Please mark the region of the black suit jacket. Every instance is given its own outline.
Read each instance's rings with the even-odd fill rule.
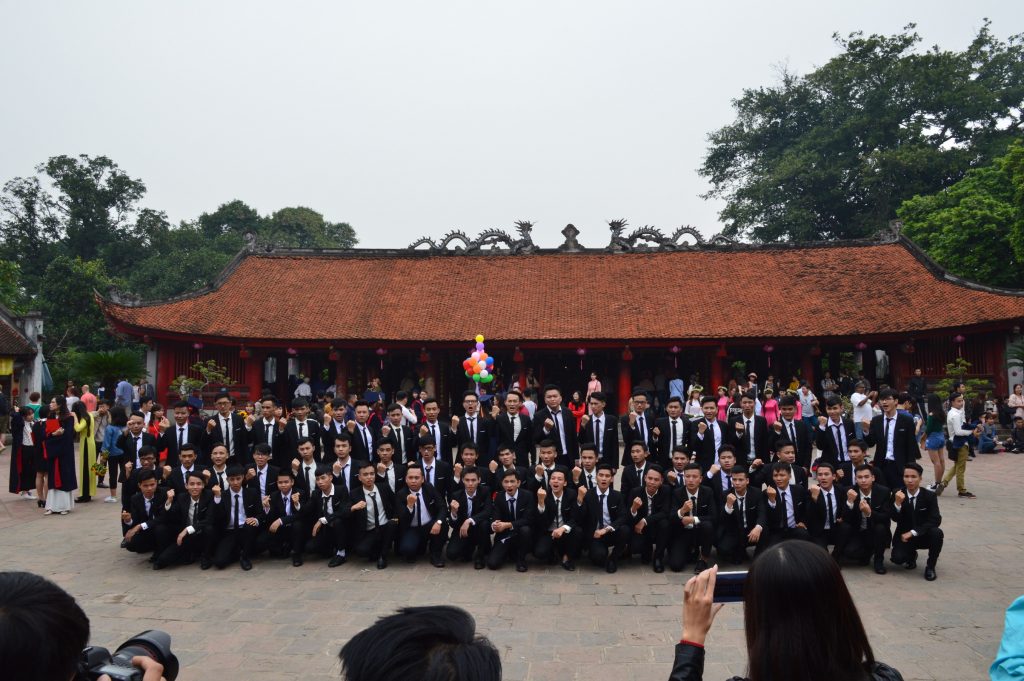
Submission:
[[[629,492],[644,484],[644,477],[649,469],[651,464],[650,460],[645,461],[643,465],[642,472],[638,473],[634,463],[631,458],[627,463],[623,465],[621,476],[620,489],[625,492]]]
[[[489,472],[485,478],[487,486],[493,491],[503,492],[501,481],[504,470],[500,464],[493,473]],[[520,480],[522,486],[528,488],[531,478],[535,476],[526,467],[518,466],[514,466],[515,470]]]
[[[720,470],[710,477],[705,473],[702,485],[709,487],[711,489],[714,496],[717,508],[721,509],[727,495],[733,491],[732,484],[726,471]],[[723,478],[727,486],[723,489]]]
[[[584,498],[582,507],[583,515],[582,521],[584,536],[584,540],[591,538],[596,530],[603,516],[603,511],[599,497],[600,491],[597,487],[588,491]],[[627,508],[622,493],[609,487],[606,500],[611,526],[615,528],[616,532],[628,531],[627,520]]]
[[[550,492],[550,487],[547,473],[542,476],[543,480],[538,480],[535,469],[523,486],[535,494],[539,489],[544,488]],[[571,485],[572,479],[570,470],[566,467],[559,464],[555,464],[553,471],[560,471],[564,474],[567,484]],[[502,489],[500,485],[493,489]]]
[[[840,458],[837,448],[834,436],[834,430],[830,419],[826,424],[826,430],[816,429],[815,444],[821,452],[820,460],[836,464],[839,462]],[[845,436],[845,442],[848,444],[855,436],[855,429],[853,421],[843,417],[841,425],[841,430]],[[846,458],[847,453],[844,449],[842,453],[843,458]]]
[[[796,437],[796,464],[805,468],[810,468],[814,435],[803,420],[794,419],[792,423]],[[788,443],[792,441],[787,425],[780,420],[782,424],[782,431],[778,433],[770,428],[770,448],[774,453],[782,443]],[[767,458],[762,460],[767,462]]]
[[[538,517],[536,497],[533,493],[520,487],[516,495],[515,511],[514,516],[509,512],[506,492],[502,489],[498,491],[492,502],[492,521],[510,522],[513,526],[512,530],[495,534],[495,541],[502,541],[514,531],[521,527],[535,525]]]
[[[133,436],[129,434],[123,433],[117,438],[116,446],[124,452],[124,462],[130,462],[138,469],[136,442]],[[157,442],[155,437],[147,431],[144,430],[141,434],[141,446],[148,446],[157,447]]]
[[[324,494],[318,487],[313,491],[306,506],[305,520],[311,525],[321,518],[326,518],[329,525],[339,522],[346,523],[352,514],[351,508],[352,504],[351,497],[343,485],[334,483],[331,494],[331,512],[325,515],[323,511],[323,504]]]
[[[442,532],[444,532],[449,514],[446,501],[436,489],[428,483],[424,483],[420,491],[433,522],[440,520],[442,524]],[[395,499],[399,521],[399,530],[404,531],[412,527],[412,523],[415,516],[415,507],[411,512],[407,503],[407,498],[411,491],[407,487],[403,487],[397,494]],[[428,526],[428,518],[421,518],[424,527]]]
[[[599,462],[609,463],[616,468],[620,466],[618,416],[605,412],[601,418],[602,429],[601,444],[601,449],[598,453]],[[592,444],[596,443],[594,427],[597,421],[592,418],[587,424],[580,426],[578,437],[578,444]],[[625,459],[629,461],[629,454],[627,450],[624,454]]]
[[[167,451],[165,464],[174,467],[179,466],[178,431],[178,425],[172,421],[171,426],[163,432],[158,440],[157,449]],[[206,450],[204,444],[205,433],[203,429],[195,425],[186,422],[184,435],[187,439],[183,441],[194,446],[198,460],[205,455]]]
[[[375,461],[376,453],[376,446],[381,436],[379,431],[372,425],[368,422],[365,426],[366,435],[370,438],[370,447],[368,450],[363,432],[359,427],[358,422],[355,428],[350,434],[352,444],[351,449],[351,458],[356,460],[371,461]],[[330,453],[333,454],[333,434],[332,437],[332,449]],[[325,448],[325,459],[329,454]]]
[[[704,471],[709,470],[716,460],[715,441],[710,428],[701,437],[699,431],[699,423],[707,421],[702,417],[688,422],[688,432],[687,441],[691,459],[696,461]],[[730,443],[729,426],[725,421],[717,420],[718,427],[721,432],[721,440],[722,444]],[[737,458],[745,459],[745,456]]]
[[[182,472],[180,462],[172,466],[171,474],[163,480],[162,486],[168,489],[173,489],[176,495],[187,495],[186,480]],[[197,464],[193,465],[192,470],[201,473],[208,468]]]
[[[290,462],[287,438],[276,422],[272,425],[271,460],[278,468],[290,466]],[[250,449],[259,444],[267,444],[267,428],[262,418],[255,420],[249,433]]]
[[[898,413],[893,423],[895,430],[893,437],[893,449],[894,459],[898,470],[902,471],[905,464],[914,461],[919,457],[920,451],[915,436],[915,428],[913,418],[906,414]],[[886,443],[884,431],[884,425],[885,415],[881,414],[874,417],[871,422],[869,433],[865,433],[864,440],[868,445],[876,447],[872,464],[881,471],[886,457]]]
[[[629,456],[630,448],[633,442],[640,441],[646,445],[652,456],[656,454],[657,443],[653,434],[653,430],[661,419],[656,419],[653,410],[648,409],[644,414],[643,420],[645,428],[642,436],[639,428],[639,414],[635,425],[630,426],[628,413],[620,418],[621,435],[623,446],[623,455],[622,466],[628,466],[632,463]],[[622,489],[628,489],[624,485]]]
[[[289,466],[292,460],[299,457],[297,445],[299,437],[296,418],[292,418],[287,421],[284,433],[283,458]],[[319,463],[322,459],[322,447],[321,424],[312,418],[307,418],[305,422],[306,426],[304,429],[305,437],[309,437],[314,446],[314,460]]]
[[[259,490],[259,476],[258,475],[244,484],[246,486],[260,491],[261,495],[271,495],[277,492],[277,479],[280,468],[269,463],[264,471],[266,477],[265,486],[265,490]],[[254,465],[249,468],[259,473],[257,467]]]
[[[389,431],[386,437],[392,444],[394,450],[393,461],[397,464],[404,464],[414,461],[418,458],[416,439],[413,429],[405,425],[400,425],[397,429],[388,422]],[[403,450],[405,458],[403,460]]]
[[[549,489],[544,505],[544,511],[537,514],[537,526],[540,532],[550,532],[553,524],[558,520],[556,510],[560,505],[562,516],[562,526],[569,526],[572,533],[580,530],[580,520],[581,510],[577,503],[577,496],[570,488],[564,488],[561,500],[558,504]]]
[[[458,532],[469,517],[473,519],[475,526],[489,528],[493,511],[490,489],[480,485],[474,497],[472,516],[468,516],[468,504],[466,491],[462,489],[453,495],[452,501],[458,502],[459,506],[458,510],[454,517],[449,513],[449,523],[453,532]]]
[[[268,526],[278,519],[282,520],[282,525],[287,526],[298,523],[304,519],[306,508],[309,498],[306,492],[293,487],[291,494],[297,493],[301,496],[297,509],[294,503],[291,504],[291,514],[286,513],[286,509],[284,501],[280,492],[276,491],[270,495],[270,504],[267,510],[266,522]]]
[[[235,457],[229,458],[229,462],[244,465],[252,461],[250,451],[250,432],[245,427],[245,421],[239,414],[233,411],[231,415],[231,439]],[[223,434],[221,428],[221,415],[218,413],[203,419],[207,461],[214,446],[218,444],[223,444]],[[216,424],[212,431],[206,432],[206,425],[210,420],[214,420]]]
[[[423,469],[423,473],[425,482],[430,483],[443,500],[446,506],[451,494],[455,490],[454,476],[454,471],[452,465],[436,457],[431,465],[433,468],[432,474],[433,480],[431,481],[426,470],[427,466],[422,460],[419,462]]]
[[[761,526],[763,531],[768,526],[767,505],[763,500],[764,495],[761,490],[748,487],[744,500],[744,513],[747,522],[745,533],[749,533],[757,524]],[[724,532],[744,532],[744,528],[741,517],[738,511],[738,501],[734,506],[732,514],[725,511],[725,502],[723,498],[722,504],[719,508],[720,512],[718,517]]]
[[[765,529],[772,531],[780,531],[788,528],[787,519],[787,510],[782,502],[781,497],[777,495],[774,508],[772,508],[767,494],[762,494],[762,501],[768,525]],[[806,526],[808,522],[808,504],[809,496],[805,488],[790,483],[785,494],[793,496],[794,522],[798,525],[803,522]]]
[[[656,420],[656,423],[659,433],[656,440],[655,446],[652,452],[656,450],[657,462],[667,469],[671,466],[671,455],[673,446],[672,433],[672,426],[670,417],[663,417]],[[680,416],[678,420],[677,429],[681,440],[681,444],[685,447],[687,443],[688,432],[687,421],[684,417]]]
[[[632,527],[642,519],[646,519],[649,526],[659,522],[666,522],[670,520],[672,512],[671,504],[672,490],[663,484],[653,498],[650,512],[648,508],[646,488],[643,484],[632,488],[626,497],[626,525]],[[642,501],[641,505],[634,514],[632,510],[633,501],[638,498]]]
[[[332,475],[334,484],[344,484],[347,490],[352,491],[361,486],[358,475],[360,466],[364,465],[365,460],[356,460],[354,457],[350,456],[347,462],[348,468],[347,475],[343,464],[341,473]],[[333,470],[333,464],[338,460],[332,456],[332,472]]]
[[[916,503],[916,508],[912,509],[909,497],[905,499],[900,508],[896,509],[894,502],[891,516],[896,522],[895,533],[900,534],[913,530],[920,533],[940,526],[942,520],[936,494],[925,488],[919,488]],[[907,495],[907,490],[903,488],[903,492]]]
[[[373,510],[371,502],[367,502],[367,508],[352,511],[349,523],[356,541],[369,531],[368,522],[372,522],[372,514]],[[379,484],[375,484],[377,503],[381,505],[389,521],[398,517],[394,496],[381,489]],[[362,485],[358,484],[351,492],[351,501],[353,505],[366,500]]]
[[[555,444],[559,457],[559,463],[566,465],[573,463],[578,456],[579,450],[579,443],[577,435],[575,418],[569,410],[563,405],[560,410],[561,425],[556,426],[560,429],[563,429],[566,443],[566,451],[563,450],[560,434],[554,429],[545,433],[545,421],[552,416],[547,406],[539,407],[533,417],[534,442],[538,444],[545,439],[551,439]]]
[[[808,530],[813,535],[820,535],[825,529],[825,520],[827,516],[827,505],[825,489],[821,489],[816,502],[809,493],[808,498]],[[833,490],[835,502],[833,511],[837,525],[845,521],[847,509],[847,494],[848,488],[834,483]]]
[[[326,426],[323,425],[322,420],[319,424],[319,443],[321,454],[321,460],[327,463],[331,463],[335,459],[334,452],[334,443],[337,437],[337,422],[332,420],[330,424]],[[359,457],[355,457],[355,450],[356,446],[354,434],[349,433],[343,422],[341,425],[342,432],[348,433],[352,440],[352,454],[353,458],[365,458],[365,456]]]
[[[431,426],[440,434],[440,445],[437,450],[435,455],[437,459],[444,461],[450,465],[454,463],[452,451],[457,445],[456,434],[450,429],[450,424],[439,420],[432,425],[425,420],[418,423],[418,430],[419,436],[429,436],[430,432]],[[423,428],[427,429],[424,435]]]
[[[738,462],[748,462],[753,461],[749,457],[751,434],[745,427],[741,435],[736,430],[736,423],[745,423],[746,419],[742,414],[729,420],[727,431],[729,443],[735,447]],[[769,443],[774,441],[774,432],[770,433],[773,438],[769,438],[769,429],[765,417],[756,415],[751,418],[753,433],[755,457],[767,462],[770,449]]]
[[[891,520],[891,514],[894,509],[892,502],[892,494],[889,488],[876,483],[872,487],[870,495],[871,499],[870,504],[872,514],[869,519],[869,525],[882,525],[889,527]],[[863,496],[859,488],[854,485],[853,489],[858,493],[852,509],[844,504],[845,521],[857,532],[861,527],[862,513],[860,509],[860,503]]]
[[[490,446],[495,430],[495,422],[478,411],[475,420],[475,439],[470,438],[466,415],[460,417],[455,434],[457,446],[471,441],[476,446],[479,458],[478,463],[485,466],[491,460],[490,451]]]
[[[378,488],[380,488],[384,494],[394,497],[398,491],[405,487],[405,478],[406,466],[402,464],[393,462],[394,474],[394,489],[391,488],[386,474],[381,476],[378,472],[376,480]]]
[[[507,412],[503,412],[493,421],[495,429],[495,435],[498,445],[505,444],[511,444],[516,456],[516,461],[521,465],[528,464],[534,447],[533,434],[533,423],[529,416],[521,414],[516,417],[520,423],[519,437],[514,439],[512,422]]]
[[[189,511],[192,500],[188,493],[176,494],[171,509],[164,514],[162,520],[165,526],[173,532],[178,533],[188,525]],[[207,533],[211,530],[213,517],[211,508],[213,497],[212,493],[204,489],[200,495],[194,524],[195,534],[199,535]]]
[[[772,464],[765,464],[749,474],[750,484],[753,487],[759,488],[763,485],[770,486],[774,486],[774,481],[772,475]],[[804,469],[794,462],[791,466],[791,471],[790,484],[801,487],[806,491],[807,487],[808,477]]]
[[[690,514],[698,518],[700,523],[714,523],[717,518],[717,511],[714,493],[710,488],[702,484],[697,491],[697,502]],[[672,494],[669,519],[671,524],[682,525],[678,512],[689,498],[689,493],[684,485],[680,485],[673,490]]]
[[[132,527],[144,523],[148,523],[148,530],[141,531],[151,531],[160,522],[162,517],[165,513],[166,496],[166,492],[158,487],[154,494],[149,514],[146,513],[144,497],[141,492],[135,492],[131,497],[128,510],[130,511],[132,518]]]
[[[247,518],[255,518],[259,521],[258,529],[262,530],[265,526],[266,515],[262,503],[262,499],[257,490],[243,486],[241,490],[242,497],[241,504]],[[229,487],[221,492],[220,503],[216,503],[216,498],[214,498],[212,519],[215,529],[221,530],[226,528],[231,517],[232,510],[232,493]]]

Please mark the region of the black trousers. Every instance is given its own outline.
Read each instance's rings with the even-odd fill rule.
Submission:
[[[927,566],[934,568],[944,543],[944,532],[939,528],[932,528],[919,533],[917,537],[912,537],[909,542],[904,542],[901,535],[897,534],[893,538],[892,549],[890,557],[893,562],[900,563],[905,563],[911,560],[916,560],[918,549],[928,550]]]
[[[265,550],[276,557],[283,557],[293,553],[297,554],[302,553],[305,542],[311,531],[305,523],[299,520],[295,521],[287,525],[283,525],[275,532],[266,531],[259,534],[257,542],[257,551],[261,552]]]
[[[609,559],[618,559],[624,555],[629,537],[625,527],[618,527],[613,531],[608,533],[599,538],[591,536],[587,538],[589,559],[594,566],[604,566]],[[612,550],[609,558],[608,548]]]
[[[194,561],[197,556],[209,555],[209,533],[194,533],[184,537],[180,547],[177,543],[177,535],[172,536],[169,543],[158,555],[154,562],[161,567]]]
[[[632,555],[638,554],[642,556],[649,556],[664,560],[669,545],[669,527],[667,519],[647,524],[639,534],[634,530],[635,524],[631,525],[629,530],[628,553]]]
[[[140,531],[126,544],[125,548],[129,551],[136,553],[145,553],[158,552],[162,550],[166,542],[166,533],[162,527],[151,525],[149,529]]]
[[[850,526],[846,523],[838,523],[830,529],[821,528],[811,533],[810,538],[813,543],[827,550],[830,545],[834,546],[836,552],[841,555],[849,541],[850,533]]]
[[[680,523],[674,524],[670,535],[669,556],[669,566],[672,571],[679,572],[684,568],[688,558],[695,549],[699,549],[701,557],[706,560],[710,557],[714,536],[714,527],[712,522],[701,522],[690,529],[685,527]]]
[[[461,537],[458,529],[453,528],[448,542],[446,551],[448,559],[454,561],[468,561],[473,559],[474,555],[485,556],[491,551],[490,528],[487,524],[472,524],[466,538]]]
[[[529,526],[524,526],[501,533],[495,537],[494,544],[487,558],[487,564],[490,569],[498,569],[504,564],[509,556],[514,556],[518,563],[525,563],[527,555],[533,548],[533,531]]]
[[[352,551],[359,556],[371,560],[375,560],[387,555],[397,529],[397,523],[389,522],[375,529],[366,531],[355,538],[352,544]]]
[[[748,558],[747,548],[753,546],[757,551],[761,551],[766,546],[768,533],[763,530],[759,542],[751,542],[747,539],[750,531],[731,527],[722,530],[719,534],[717,545],[719,556],[733,563],[740,563]]]
[[[214,543],[212,561],[217,568],[224,568],[233,561],[242,556],[250,559],[254,554],[255,544],[258,532],[258,528],[246,524],[236,529],[225,529],[220,531]]]
[[[431,559],[437,559],[441,557],[443,551],[446,532],[444,526],[437,535],[430,535],[431,524],[419,527],[411,526],[399,532],[398,545],[398,554],[407,560],[412,560],[422,553],[425,547],[428,551]]]
[[[316,536],[312,536],[312,526],[306,532],[308,538],[305,544],[305,551],[312,553],[318,553],[325,557],[334,556],[337,551],[346,549],[346,529],[344,523],[339,519],[335,519],[319,529]]]
[[[902,477],[902,470],[900,470],[895,461],[885,459],[882,463],[882,472],[885,479],[885,484],[892,490],[901,488],[903,484]]]
[[[892,538],[891,531],[887,525],[870,525],[864,531],[858,528],[851,530],[849,539],[842,552],[845,557],[862,562],[866,561],[873,557],[877,560],[882,560],[885,551],[890,545]]]
[[[533,550],[534,555],[540,562],[559,561],[565,556],[572,560],[578,559],[580,551],[580,542],[582,538],[582,531],[578,528],[568,533],[563,533],[559,539],[552,537],[552,530],[545,530],[538,533]]]

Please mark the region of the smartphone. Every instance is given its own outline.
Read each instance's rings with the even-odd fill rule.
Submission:
[[[726,572],[719,572],[716,576],[716,580],[713,597],[713,603],[724,603],[743,602],[743,591],[748,572],[746,571],[728,571]]]

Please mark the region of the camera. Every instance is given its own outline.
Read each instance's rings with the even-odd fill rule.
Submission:
[[[83,649],[74,681],[92,681],[105,674],[113,681],[142,681],[144,674],[142,670],[133,666],[131,661],[134,656],[150,657],[164,667],[163,677],[168,681],[176,679],[179,669],[178,660],[171,650],[171,637],[167,632],[156,630],[147,630],[124,642],[118,647],[113,655],[106,648],[90,646]]]
[[[721,603],[744,602],[743,591],[747,576],[747,571],[731,571],[717,573],[713,597],[713,603]]]

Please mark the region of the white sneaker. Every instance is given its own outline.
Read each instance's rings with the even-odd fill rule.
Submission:
[[[115,503],[118,501],[117,497],[109,496],[103,500],[106,503]]]
[[[31,499],[30,495],[26,491],[22,491],[21,493],[20,491],[20,497],[23,499]]]
[[[38,497],[34,491],[30,491],[28,492],[27,493],[28,497],[27,498],[32,500],[36,500],[39,498]]]

